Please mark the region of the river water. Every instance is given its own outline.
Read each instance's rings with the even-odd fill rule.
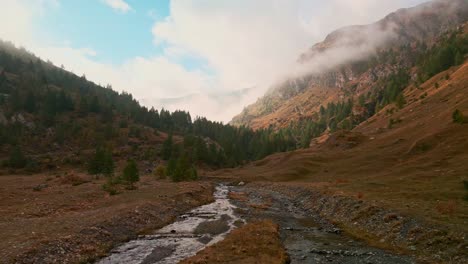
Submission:
[[[234,213],[236,206],[232,204],[228,198],[229,188],[224,185],[217,186],[214,194],[215,202],[198,207],[187,213],[178,217],[177,221],[158,230],[150,235],[142,236],[135,240],[130,241],[118,247],[111,251],[111,255],[97,262],[99,264],[149,264],[153,263],[168,264],[176,263],[195,254],[204,248],[221,240],[233,229],[240,223],[244,221]]]
[[[246,221],[251,221],[261,219],[271,219],[280,226],[280,237],[291,259],[291,264],[314,263],[359,264],[363,263],[382,264],[410,264],[415,263],[411,258],[371,247],[363,242],[341,233],[339,229],[317,216],[304,211],[286,196],[272,191],[246,187],[228,187],[224,185],[218,185],[214,194],[215,202],[198,207],[178,218],[175,222],[156,231],[152,235],[143,236],[122,245],[112,250],[109,256],[97,262],[99,264],[151,264],[155,263],[166,264],[173,264],[194,255],[206,247],[222,240],[232,230]],[[229,190],[247,194],[247,201],[229,201],[228,196]],[[250,204],[261,204],[266,202],[271,205],[265,210],[254,209]]]

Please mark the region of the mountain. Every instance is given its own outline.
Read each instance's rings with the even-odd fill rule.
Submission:
[[[288,204],[299,205],[306,213],[315,212],[351,234],[371,243],[416,256],[421,263],[466,263],[468,259],[466,248],[468,227],[466,220],[468,209],[468,139],[468,60],[461,65],[452,67],[435,75],[418,86],[411,84],[403,89],[407,102],[401,109],[390,104],[350,131],[342,130],[326,134],[312,140],[310,147],[292,152],[275,154],[242,167],[210,173],[213,178],[249,182],[257,197],[265,193],[266,201],[274,191],[293,198]],[[468,25],[463,30],[468,35]]]
[[[290,78],[274,87],[263,97],[253,104],[245,108],[242,113],[234,117],[230,123],[234,125],[245,125],[256,129],[269,127],[284,128],[295,122],[307,119],[316,119],[321,107],[325,107],[332,102],[336,103],[349,100],[357,102],[361,96],[367,97],[368,93],[375,93],[386,79],[402,70],[413,80],[418,79],[422,80],[428,78],[410,70],[420,61],[422,56],[435,45],[441,42],[441,36],[446,36],[448,31],[455,31],[468,20],[468,2],[461,0],[454,1],[434,1],[411,8],[399,10],[387,16],[383,19],[371,25],[346,27],[335,31],[327,36],[324,41],[316,44],[298,57],[299,76]],[[363,111],[357,107],[353,107],[354,112]]]
[[[104,87],[87,80],[85,76],[78,76],[39,58],[25,50],[17,48],[9,42],[0,42],[0,172],[9,173],[17,171],[33,173],[65,166],[84,168],[89,167],[95,174],[101,171],[98,167],[107,162],[110,167],[115,160],[117,165],[129,159],[137,160],[143,171],[151,172],[158,165],[173,165],[178,161],[186,167],[202,167],[207,169],[236,166],[251,160],[256,160],[274,152],[294,149],[296,145],[292,139],[271,130],[253,131],[249,128],[232,126],[210,121],[202,117],[192,118],[190,113],[178,110],[173,112],[144,107],[127,92],[115,92],[110,85]],[[227,100],[238,97],[249,90],[244,90],[226,95]]]

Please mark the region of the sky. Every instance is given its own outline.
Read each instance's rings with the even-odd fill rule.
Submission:
[[[422,0],[395,0],[391,1],[369,0],[133,0],[0,0],[0,38],[14,43],[31,51],[40,57],[79,75],[86,75],[87,79],[103,85],[111,84],[114,90],[131,92],[143,105],[150,107],[188,110],[195,116],[205,116],[213,120],[227,122],[247,105],[254,102],[267,91],[269,87],[282,78],[296,62],[299,55],[312,45],[324,39],[328,33],[343,26],[371,23],[400,8],[410,7],[426,1]]]

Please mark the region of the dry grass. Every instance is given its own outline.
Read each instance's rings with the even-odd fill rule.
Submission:
[[[219,263],[232,264],[236,263],[251,264],[287,264],[289,259],[280,241],[279,237],[278,226],[272,222],[266,220],[264,221],[250,223],[232,232],[222,241],[201,251],[195,256],[181,262],[181,264],[212,264]]]
[[[175,208],[189,207],[212,201],[212,189],[208,183],[194,182],[177,184],[164,181],[156,181],[152,176],[143,176],[137,190],[125,191],[118,195],[110,196],[100,188],[106,179],[88,181],[88,176],[75,172],[66,174],[62,171],[52,174],[41,174],[29,176],[13,175],[0,177],[0,236],[3,240],[0,244],[0,259],[6,262],[13,257],[32,250],[50,241],[79,235],[81,231],[98,226],[106,226],[106,224],[124,225],[128,215],[134,215],[129,225],[133,228],[141,228],[142,232],[153,225],[162,224],[173,219],[168,213],[160,218],[153,218],[149,221],[135,221],[142,212],[144,208],[149,206],[159,212],[176,211]],[[97,249],[96,245],[81,245],[81,249],[91,248],[94,253]],[[34,187],[41,186],[47,186],[38,191],[34,191]],[[83,184],[75,184],[84,180]],[[119,219],[117,224],[112,221]]]
[[[237,200],[243,202],[249,201],[248,200],[248,198],[245,193],[241,192],[229,192],[228,197],[229,195],[229,198],[233,200]]]

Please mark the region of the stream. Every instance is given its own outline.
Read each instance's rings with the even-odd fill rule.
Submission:
[[[155,263],[166,264],[173,264],[192,256],[204,248],[222,240],[230,231],[246,222],[261,219],[271,219],[280,226],[280,238],[290,257],[292,264],[301,263],[333,263],[404,264],[416,263],[410,258],[372,247],[341,232],[339,228],[325,221],[318,216],[310,215],[296,205],[287,197],[276,192],[247,187],[218,185],[214,194],[215,202],[198,207],[183,215],[179,216],[175,222],[156,231],[150,235],[142,236],[135,240],[130,241],[112,250],[109,256],[97,262],[99,264],[151,264]],[[229,200],[228,195],[230,191],[247,194],[247,201]],[[266,202],[270,205],[265,209],[254,209],[251,204],[261,204]]]
[[[135,240],[130,241],[112,250],[109,256],[97,262],[99,264],[151,264],[155,263],[166,264],[173,264],[194,255],[202,249],[223,239],[230,231],[244,222],[239,216],[234,213],[236,206],[232,204],[228,198],[229,188],[224,185],[217,186],[214,194],[215,202],[198,207],[183,215],[179,216],[175,222],[160,229],[150,235],[142,236]]]

